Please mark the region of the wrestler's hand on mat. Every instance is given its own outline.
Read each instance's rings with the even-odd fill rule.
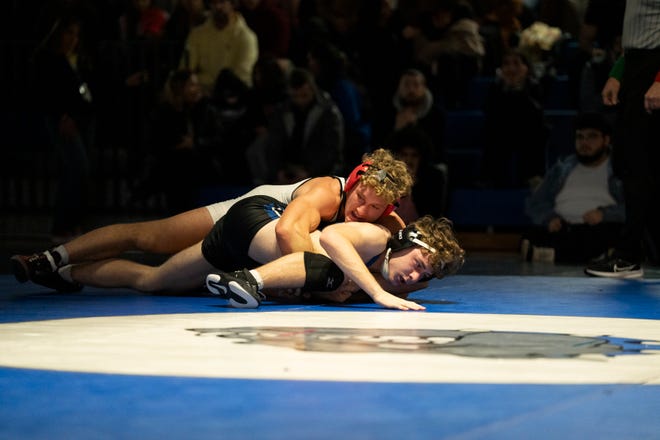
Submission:
[[[385,291],[381,291],[371,296],[374,302],[388,308],[403,310],[425,310],[425,307],[412,301],[406,300],[393,295]]]

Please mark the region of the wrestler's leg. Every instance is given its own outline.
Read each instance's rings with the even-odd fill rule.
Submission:
[[[274,220],[265,225],[255,234],[250,243],[248,252],[248,256],[254,260],[262,264],[272,261],[280,257],[282,254],[278,245],[275,233],[275,227],[278,221],[279,220]]]
[[[125,287],[146,292],[159,292],[188,291],[202,288],[206,274],[214,270],[213,266],[205,260],[201,252],[201,241],[173,256],[161,265],[156,267],[145,265],[122,259],[111,259],[78,265],[74,265],[71,270],[71,278],[81,284],[100,287]]]
[[[271,194],[278,197],[282,197],[280,193],[294,191],[295,186],[286,187],[271,185],[262,185],[239,197],[192,210],[167,218],[152,221],[111,225],[93,230],[65,244],[64,247],[68,257],[64,264],[72,264],[98,260],[117,256],[128,250],[139,250],[147,252],[165,254],[173,254],[186,248],[203,239],[211,230],[216,221],[225,215],[230,208],[238,201],[247,197],[260,194]]]
[[[263,226],[254,236],[249,246],[248,255],[254,260],[262,264],[270,262],[282,256],[282,253],[277,242],[275,228],[279,220],[274,220]],[[319,242],[320,235],[320,231],[312,231],[310,235],[315,252],[325,254],[325,252]]]
[[[274,261],[265,264],[255,269],[235,272],[228,274],[220,272],[208,274],[207,283],[215,284],[215,291],[212,287],[208,287],[212,293],[221,294],[217,287],[223,284],[234,293],[255,291],[259,290],[259,285],[263,286],[263,292],[268,298],[279,301],[294,302],[300,300],[300,289],[306,289],[305,296],[313,295],[325,300],[335,302],[343,302],[359,289],[352,281],[344,277],[339,268],[332,270],[325,266],[323,260],[329,261],[325,256],[309,253],[297,252],[280,257]],[[321,266],[313,263],[315,258],[321,258]],[[229,285],[231,281],[242,287],[233,286]],[[240,296],[250,299],[247,295]],[[319,291],[315,291],[314,287],[317,287]],[[306,286],[310,286],[307,290]]]
[[[173,254],[184,249],[202,240],[211,229],[214,223],[207,209],[202,207],[167,218],[151,221],[110,225],[93,230],[63,245],[68,253],[68,263],[78,263],[99,260],[118,256],[123,252],[131,250],[139,250],[152,253],[167,254]]]

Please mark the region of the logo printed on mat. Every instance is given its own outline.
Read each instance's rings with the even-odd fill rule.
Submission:
[[[630,354],[640,354],[642,350],[660,350],[660,341],[643,341],[603,336],[597,337],[587,337],[554,333],[490,331],[431,330],[417,329],[370,329],[348,328],[296,327],[235,327],[231,328],[203,328],[187,329],[199,335],[213,335],[240,343],[267,345],[292,348],[297,350],[308,351],[345,353],[350,352],[397,352],[450,354],[471,357],[496,358],[571,358],[589,354],[599,354],[607,356]]]
[[[660,327],[656,320],[565,316],[455,313],[425,313],[314,311],[234,312],[188,313],[87,317],[0,324],[0,365],[6,367],[118,374],[220,378],[429,383],[585,384],[606,383],[660,385]]]

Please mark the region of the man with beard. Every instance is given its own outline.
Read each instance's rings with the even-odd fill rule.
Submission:
[[[610,125],[602,115],[597,113],[585,113],[577,116],[574,124],[576,153],[555,164],[546,174],[543,181],[528,200],[526,212],[534,225],[524,238],[522,245],[523,257],[534,261],[585,262],[606,253],[614,246],[625,218],[622,182],[614,176],[610,156]]]
[[[256,35],[247,25],[243,17],[237,10],[238,0],[210,0],[209,5],[210,15],[204,23],[192,29],[187,39],[184,52],[180,61],[180,67],[189,69],[198,75],[201,84],[206,94],[210,94],[220,71],[226,68],[230,70],[248,86],[252,85],[252,70],[258,58],[258,43]]]
[[[424,132],[431,140],[431,149],[429,159],[432,163],[439,163],[444,162],[444,146],[443,142],[446,116],[444,110],[435,102],[434,97],[427,84],[426,77],[421,71],[414,69],[408,69],[401,74],[397,89],[392,99],[392,108],[388,111],[383,112],[382,117],[374,121],[374,144],[379,145],[406,128],[413,127]]]
[[[330,174],[341,174],[344,166],[344,120],[335,103],[329,95],[318,87],[311,72],[302,68],[294,68],[289,74],[287,88],[288,98],[276,107],[269,119],[267,131],[264,136],[260,137],[248,148],[247,157],[250,164],[253,177],[258,181],[270,181],[279,184],[289,184],[302,179]]]

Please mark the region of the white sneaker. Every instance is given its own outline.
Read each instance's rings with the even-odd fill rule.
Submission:
[[[532,261],[537,262],[542,262],[553,263],[555,259],[555,249],[548,247],[540,247],[534,246],[532,252]]]

